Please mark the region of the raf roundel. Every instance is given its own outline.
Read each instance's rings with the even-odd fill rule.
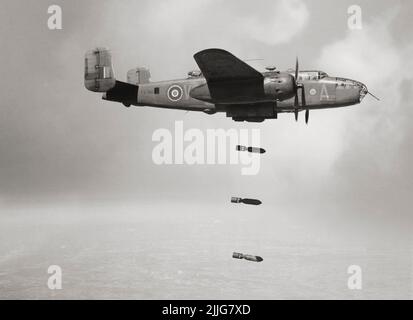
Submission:
[[[167,91],[167,95],[168,99],[174,102],[181,100],[183,95],[183,89],[178,85],[172,85]]]
[[[314,88],[313,88],[308,92],[311,93],[309,94],[313,96],[317,94],[317,90]]]

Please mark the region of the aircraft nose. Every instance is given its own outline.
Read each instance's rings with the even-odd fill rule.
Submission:
[[[368,94],[378,101],[380,101],[380,99],[371,93],[368,89],[366,85],[360,82],[356,81],[355,82],[357,87],[359,87],[359,102],[361,102],[367,94]]]
[[[361,102],[367,94],[368,93],[368,89],[366,85],[358,81],[352,80],[352,81],[354,85],[355,86],[359,88],[359,101]]]
[[[368,93],[368,89],[367,86],[361,83],[359,84],[361,84],[360,89],[360,102],[362,101],[367,94]]]

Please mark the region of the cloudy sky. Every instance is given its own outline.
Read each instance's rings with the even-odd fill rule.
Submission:
[[[49,1],[6,1],[0,4],[1,71],[0,148],[0,267],[0,297],[55,297],[43,288],[44,266],[61,263],[72,282],[60,297],[99,297],[102,287],[109,297],[163,298],[170,297],[236,298],[240,284],[232,279],[230,291],[214,291],[226,272],[243,274],[252,267],[229,259],[234,249],[263,255],[265,266],[255,272],[254,281],[270,280],[286,289],[262,288],[244,297],[252,298],[353,297],[344,286],[348,264],[360,264],[370,268],[371,285],[356,297],[409,297],[412,280],[411,230],[413,223],[410,200],[413,190],[412,107],[413,4],[409,1],[357,1],[362,10],[363,30],[349,30],[347,9],[354,1],[222,1],[218,0],[132,1],[53,1],[63,9],[63,30],[48,30],[47,25]],[[106,46],[112,50],[116,78],[126,80],[126,71],[137,66],[149,66],[153,81],[184,77],[189,70],[196,69],[192,54],[209,47],[225,48],[243,59],[263,59],[249,63],[260,71],[270,64],[282,70],[292,67],[298,55],[302,69],[320,69],[332,75],[356,79],[365,83],[381,102],[366,97],[362,104],[348,108],[312,112],[308,126],[288,115],[259,124],[234,123],[222,114],[211,115],[150,108],[125,108],[119,104],[102,101],[99,95],[86,91],[82,85],[84,52],[96,46]],[[261,144],[268,152],[261,158],[261,170],[257,176],[241,176],[240,165],[158,166],[152,162],[152,133],[159,128],[174,129],[175,121],[183,121],[185,128],[261,129]],[[122,269],[109,271],[95,281],[95,291],[77,291],[76,280],[83,281],[83,272],[92,272],[85,256],[95,257],[97,266],[103,260],[123,261]],[[231,196],[257,197],[265,203],[259,209],[238,207],[228,203]],[[122,271],[139,270],[136,281],[152,280],[153,286],[135,292]],[[181,266],[170,263],[181,254],[201,262]],[[127,257],[139,255],[155,274],[142,272],[146,268],[137,262],[131,266]],[[309,264],[307,254],[316,247],[323,252],[322,258]],[[151,250],[170,253],[150,264]],[[280,254],[289,277],[283,278],[277,270]],[[24,287],[26,276],[31,278],[37,289]],[[177,243],[177,254],[171,254],[167,243]],[[128,286],[129,295],[123,296],[115,288]],[[22,272],[22,266],[33,263],[33,270]],[[319,282],[327,274],[331,275],[330,283]],[[124,254],[119,257],[110,256],[115,250]],[[175,297],[170,291],[184,287]],[[386,278],[382,273],[393,274],[394,278]],[[200,275],[194,269],[205,270]]]

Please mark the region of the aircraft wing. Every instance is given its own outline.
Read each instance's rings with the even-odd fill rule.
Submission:
[[[244,103],[248,103],[264,98],[263,75],[259,72],[227,51],[220,49],[206,49],[195,54],[194,58],[205,78],[207,82],[211,97],[215,103],[235,102]]]

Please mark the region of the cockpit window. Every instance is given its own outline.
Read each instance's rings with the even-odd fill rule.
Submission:
[[[310,80],[318,80],[318,72],[308,72],[309,81]]]
[[[299,74],[299,75],[298,79],[302,81],[303,80],[317,80],[322,79],[329,76],[328,75],[328,74],[322,71],[301,71]]]
[[[328,77],[328,74],[324,72],[320,71],[319,74],[319,79],[324,79],[322,78]]]
[[[303,71],[299,73],[299,80],[318,80],[319,78],[319,73],[314,71]]]

